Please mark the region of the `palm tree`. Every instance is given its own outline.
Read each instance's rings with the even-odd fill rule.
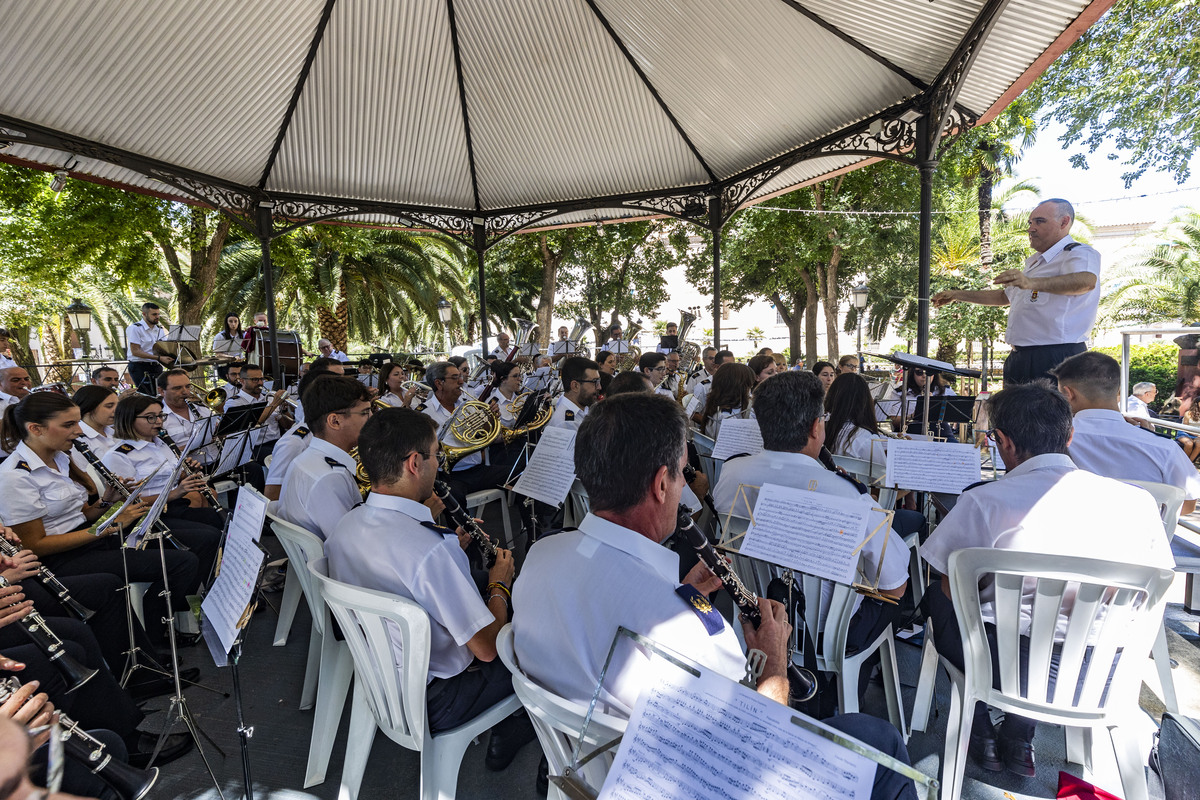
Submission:
[[[1161,234],[1162,239],[1141,262],[1114,275],[1115,288],[1103,295],[1101,303],[1105,321],[1117,324],[1160,322],[1164,320],[1179,320],[1182,324],[1200,319],[1200,211],[1188,210],[1172,219]]]
[[[305,338],[327,337],[338,349],[345,350],[350,338],[396,349],[408,348],[440,328],[436,305],[443,295],[455,305],[452,325],[463,327],[472,298],[464,273],[465,250],[449,237],[405,231],[309,226],[276,240],[272,245],[278,324],[300,331]],[[211,314],[222,317],[227,311],[252,312],[266,305],[260,272],[261,258],[257,243],[246,241],[232,244],[224,254]]]

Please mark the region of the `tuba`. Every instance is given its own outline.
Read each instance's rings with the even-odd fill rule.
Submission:
[[[591,357],[590,349],[583,345],[581,341],[583,337],[591,328],[591,324],[586,317],[579,315],[576,319],[575,324],[567,339],[572,342],[574,346],[574,356]]]
[[[700,309],[694,308],[681,310],[681,316],[678,328],[678,344],[677,351],[681,357],[680,367],[684,374],[689,373],[692,366],[699,358],[701,353],[700,345],[686,340],[686,335],[699,316],[695,313]]]
[[[525,319],[515,318],[513,321],[516,326],[514,334],[514,346],[510,353],[508,360],[513,360],[521,356],[521,351],[532,339],[533,332],[537,330],[538,326],[537,323]]]
[[[617,356],[617,361],[616,372],[632,371],[635,370],[642,353],[639,348],[631,344],[634,338],[639,334],[643,327],[641,319],[630,324],[627,334],[626,341],[628,345],[628,352]]]
[[[439,459],[448,473],[460,459],[488,447],[500,435],[501,423],[498,417],[487,404],[472,399],[459,406],[438,432],[438,439],[441,444]],[[447,431],[462,444],[449,446],[443,441]]]

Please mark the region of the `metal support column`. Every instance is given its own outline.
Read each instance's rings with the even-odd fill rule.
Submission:
[[[278,345],[273,278],[273,266],[270,251],[270,245],[273,235],[273,225],[272,221],[273,203],[264,200],[256,206],[255,223],[261,249],[261,258],[266,309],[270,339],[270,350],[272,362],[272,378],[275,388],[283,388],[283,374]]]
[[[489,337],[486,298],[485,267],[486,243],[486,231],[483,218],[473,218],[473,240],[475,252],[477,257],[478,275],[478,287],[481,333],[481,355],[485,357],[489,353],[488,342]]]
[[[719,352],[721,348],[720,335],[721,311],[722,307],[721,294],[721,255],[722,205],[721,196],[717,194],[709,197],[709,226],[712,237],[713,287],[713,345]]]
[[[938,163],[933,155],[936,151],[936,141],[930,137],[928,115],[919,120],[917,125],[918,157],[917,165],[920,175],[919,267],[918,285],[917,354],[923,357],[929,357],[930,296],[931,286],[931,253],[933,190],[933,175]]]

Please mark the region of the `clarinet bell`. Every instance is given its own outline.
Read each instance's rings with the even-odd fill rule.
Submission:
[[[803,703],[812,699],[817,693],[819,685],[815,675],[810,671],[793,663],[789,665],[788,676],[791,704]]]
[[[95,615],[95,611],[86,607],[73,598],[69,596],[59,598],[63,606],[74,616],[82,622],[86,622]]]
[[[155,784],[160,773],[157,767],[143,770],[113,758],[106,752],[103,745],[82,731],[77,731],[75,736],[68,731],[64,731],[64,750],[71,759],[85,766],[111,789],[122,800],[142,800]]]
[[[73,692],[80,688],[95,676],[98,671],[87,667],[81,664],[68,654],[61,646],[48,659],[53,663],[63,676],[68,686],[67,693]]]

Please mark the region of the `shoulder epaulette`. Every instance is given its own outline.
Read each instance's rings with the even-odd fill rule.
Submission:
[[[332,467],[340,467],[349,470],[349,468],[344,464],[340,461],[334,458],[326,456],[324,460],[328,464]]]
[[[573,421],[575,418],[575,412],[571,410],[567,410],[564,415],[565,420],[569,421]]]
[[[715,610],[710,600],[689,584],[684,584],[676,588],[675,593],[682,599],[701,621],[710,636],[714,636],[722,632],[724,628],[724,621],[719,612]]]
[[[134,451],[134,447],[131,443],[126,443],[115,448],[118,453],[127,454]]]
[[[302,438],[310,435],[310,430],[303,426],[301,426],[294,431],[292,435],[298,436]]]
[[[416,410],[424,412],[427,408],[427,402],[423,402],[418,405]]]
[[[986,485],[990,483],[994,483],[995,481],[983,480],[976,482],[969,485],[962,490],[962,493],[966,493],[966,492],[978,487]]]
[[[732,455],[725,459],[726,464],[727,463],[733,460],[744,457],[747,457],[751,454],[747,453],[737,453],[739,454]]]
[[[860,495],[869,493],[868,487],[864,484],[848,474],[838,471],[833,471],[833,474],[851,483],[858,491]]]
[[[19,460],[16,465],[16,469],[21,469],[27,472],[32,472],[31,468],[27,462],[23,460]]]
[[[421,521],[420,523],[422,526],[432,530],[444,536],[452,536],[457,537],[457,532],[447,527],[441,526],[431,521]]]
[[[1083,243],[1075,241],[1063,247],[1063,251],[1069,251],[1075,248],[1083,245]]]
[[[706,378],[699,383],[702,385],[706,385],[711,383],[711,378]]]

